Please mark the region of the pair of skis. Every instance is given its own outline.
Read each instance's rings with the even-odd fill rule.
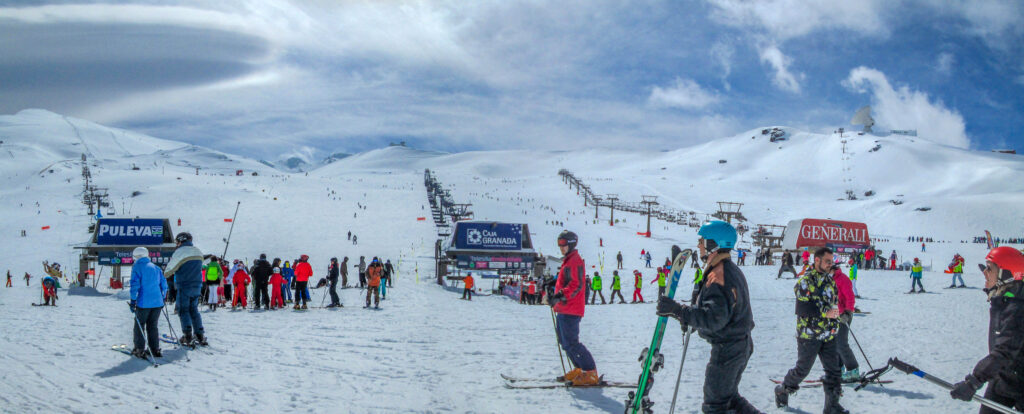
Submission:
[[[571,381],[565,381],[564,379],[552,378],[533,378],[517,377],[501,374],[501,376],[506,382],[504,387],[512,389],[544,389],[567,388],[635,388],[637,384],[603,380],[603,375],[599,384],[581,386],[573,385]]]

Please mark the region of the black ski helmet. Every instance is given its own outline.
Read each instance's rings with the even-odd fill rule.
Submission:
[[[574,251],[578,242],[578,238],[575,233],[567,230],[563,230],[558,237],[558,246],[568,246],[569,251]]]
[[[191,242],[193,238],[191,234],[187,232],[181,232],[175,237],[175,241],[179,243]]]

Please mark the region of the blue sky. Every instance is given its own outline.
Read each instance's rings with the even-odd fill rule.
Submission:
[[[272,160],[294,155],[315,159],[336,151],[359,152],[402,139],[418,148],[448,151],[518,148],[569,149],[584,147],[673,149],[767,125],[786,125],[824,133],[849,125],[854,110],[872,104],[877,130],[917,129],[921,137],[952,146],[984,150],[1020,146],[1024,126],[1024,3],[1015,0],[881,1],[716,0],[702,1],[257,1],[225,1],[93,3],[0,2],[0,106],[0,114],[34,107],[226,151]]]

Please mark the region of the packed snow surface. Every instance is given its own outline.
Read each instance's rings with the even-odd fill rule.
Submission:
[[[753,223],[785,224],[788,220],[809,217],[864,221],[886,255],[896,249],[902,260],[917,257],[934,268],[923,277],[928,294],[906,295],[910,282],[906,272],[860,270],[858,307],[872,314],[854,318],[853,330],[875,368],[896,356],[946,380],[959,381],[986,352],[987,302],[979,289],[943,289],[950,280],[940,271],[957,251],[966,257],[966,283],[977,288],[983,281],[975,269],[986,251],[984,244],[962,243],[990,228],[999,237],[1021,236],[1024,163],[1019,156],[959,150],[905,137],[846,136],[854,173],[843,173],[840,136],[790,131],[789,140],[772,143],[757,130],[695,147],[666,152],[589,150],[578,152],[510,151],[445,154],[395,147],[350,156],[305,174],[282,172],[244,157],[114,129],[34,109],[0,119],[0,214],[0,244],[15,287],[0,289],[0,406],[4,412],[621,412],[628,389],[510,390],[498,374],[548,378],[562,373],[549,308],[523,305],[498,295],[459,300],[457,292],[433,284],[433,243],[436,238],[423,186],[423,168],[434,170],[458,202],[472,203],[476,219],[529,223],[535,245],[545,254],[556,254],[555,236],[565,227],[581,235],[579,249],[590,270],[602,272],[607,297],[617,251],[624,253],[623,295],[632,296],[632,268],[643,271],[645,304],[588,306],[580,334],[606,379],[633,382],[639,374],[638,354],[650,341],[655,322],[653,272],[639,260],[640,249],[653,250],[655,264],[663,262],[672,244],[694,248],[695,229],[654,221],[650,239],[635,234],[646,229],[646,217],[616,211],[620,223],[609,227],[607,207],[595,214],[556,174],[561,167],[571,170],[599,193],[618,193],[622,200],[639,200],[641,194],[657,194],[663,206],[711,213],[717,201],[739,201]],[[62,288],[58,307],[38,307],[43,259],[77,267],[75,246],[87,241],[90,220],[82,203],[81,154],[85,153],[96,185],[110,189],[113,216],[170,218],[175,231],[190,231],[202,251],[221,255],[237,201],[241,202],[227,257],[251,261],[261,253],[288,260],[308,253],[317,279],[323,277],[330,257],[380,257],[398,265],[398,275],[380,310],[362,310],[365,290],[340,289],[344,309],[250,313],[221,310],[202,314],[211,348],[187,352],[165,343],[161,367],[108,350],[114,344],[131,343],[132,317],[123,294],[107,287],[108,268],[101,274],[98,290],[111,296],[68,295]],[[781,378],[796,360],[793,279],[776,279],[776,266],[745,266],[755,319],[754,350],[739,391],[762,411],[775,412],[770,378]],[[892,385],[847,391],[842,403],[854,412],[967,413],[978,407],[951,399],[945,391],[915,377],[891,372]],[[679,413],[699,413],[708,344],[694,336],[682,376]],[[663,346],[667,366],[656,375],[651,397],[658,412],[668,409],[683,340],[677,322],[670,321]],[[824,401],[821,389],[804,389],[791,398],[792,412],[819,412]],[[875,196],[843,202],[845,176]],[[936,238],[923,253],[919,243],[904,242],[911,235]],[[326,289],[317,289],[310,304],[318,306]],[[359,237],[357,246],[346,239],[348,230]],[[170,315],[175,331],[180,332],[177,315]],[[809,378],[823,375],[817,365]],[[857,351],[863,372],[869,367]],[[21,278],[31,272],[31,287]],[[477,280],[487,290],[491,279]]]

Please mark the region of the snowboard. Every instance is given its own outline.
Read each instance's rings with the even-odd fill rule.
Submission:
[[[648,395],[653,384],[653,373],[658,371],[664,364],[664,357],[660,352],[660,348],[665,329],[668,321],[668,317],[660,316],[657,321],[650,346],[643,350],[639,359],[642,369],[637,384],[636,390],[629,393],[626,401],[626,414],[652,413],[651,404]],[[672,252],[673,261],[670,273],[670,282],[665,296],[673,300],[682,273],[693,251],[691,249],[681,250],[678,246],[672,245]]]

